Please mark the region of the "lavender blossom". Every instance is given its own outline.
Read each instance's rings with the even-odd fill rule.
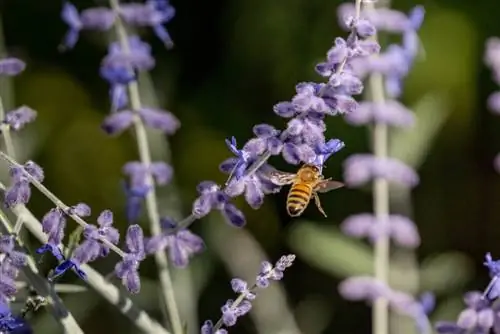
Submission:
[[[169,258],[175,266],[183,268],[188,265],[190,257],[204,250],[205,244],[201,238],[188,230],[183,230],[179,231],[174,234],[168,234],[169,230],[173,229],[177,225],[171,218],[163,217],[161,222],[163,233],[152,237],[145,241],[145,248],[146,254],[153,254],[160,251],[168,250]]]
[[[0,59],[0,76],[15,76],[21,73],[26,68],[26,64],[21,60],[16,58],[2,58],[4,59]]]
[[[122,171],[129,177],[129,181],[125,184],[124,188],[127,200],[126,206],[127,214],[127,218],[130,223],[136,222],[140,215],[142,209],[142,205],[147,195],[152,188],[148,184],[147,179],[148,175],[152,175],[158,185],[167,185],[171,181],[173,174],[173,170],[171,166],[164,162],[154,162],[147,166],[138,161],[132,161],[125,164]]]
[[[139,225],[130,225],[127,231],[126,238],[126,244],[128,252],[121,261],[116,264],[115,269],[115,274],[121,279],[123,284],[130,293],[138,293],[140,289],[140,279],[138,271],[140,263],[145,258],[144,241],[143,231]]]
[[[0,331],[4,333],[32,333],[31,329],[27,322],[21,317],[13,315],[6,302],[0,302]]]
[[[282,279],[286,268],[291,267],[295,259],[295,255],[291,254],[282,257],[273,265],[267,261],[262,262],[260,271],[256,277],[256,283],[249,287],[248,282],[238,278],[231,279],[231,286],[233,291],[239,294],[237,300],[228,299],[221,309],[222,316],[214,326],[211,320],[206,320],[201,329],[201,334],[224,334],[228,332],[220,328],[223,326],[230,327],[235,325],[238,318],[243,316],[249,312],[252,306],[251,302],[256,298],[256,290],[268,287],[271,281],[278,281]]]
[[[229,202],[229,196],[224,192],[221,189],[214,181],[203,181],[198,185],[197,190],[200,196],[193,202],[192,212],[193,216],[199,219],[207,215],[211,210],[216,209],[220,211],[226,219],[228,223],[237,227],[242,227],[246,222],[244,215],[238,208]]]
[[[43,171],[40,166],[35,163],[31,161],[27,161],[25,165],[20,167],[14,166],[10,168],[10,174],[12,182],[11,186],[6,190],[4,198],[4,204],[8,207],[13,207],[20,204],[27,204],[31,196],[31,192],[30,181],[26,174],[30,175],[39,182],[42,182],[44,177]]]
[[[444,321],[437,322],[435,326],[437,333],[442,334],[454,334],[477,333],[488,333],[491,329],[495,333],[500,333],[500,317],[497,315],[500,309],[498,305],[493,304],[488,300],[483,298],[481,292],[473,291],[464,295],[464,301],[467,307],[459,315],[456,322]]]

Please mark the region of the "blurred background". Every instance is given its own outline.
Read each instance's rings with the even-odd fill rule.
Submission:
[[[485,99],[496,87],[482,61],[486,37],[500,34],[500,2],[460,0],[432,1],[397,0],[391,5],[406,12],[417,3],[425,6],[426,16],[420,35],[425,49],[406,82],[403,102],[415,111],[418,121],[414,130],[392,133],[391,153],[417,168],[422,182],[413,192],[400,188],[391,188],[391,211],[413,217],[421,233],[422,245],[416,252],[394,250],[391,277],[394,286],[414,294],[429,290],[436,293],[438,305],[431,319],[453,320],[463,307],[462,296],[465,291],[482,290],[488,283],[487,271],[482,267],[485,251],[500,257],[500,176],[494,170],[492,161],[500,148],[500,120],[485,110]],[[175,185],[160,190],[161,214],[181,217],[189,213],[197,184],[203,180],[225,181],[225,176],[218,171],[218,164],[230,155],[223,140],[234,135],[240,143],[250,138],[253,124],[268,123],[282,129],[286,123],[272,112],[273,104],[291,99],[298,81],[319,81],[313,66],[322,60],[335,37],[347,35],[339,29],[336,10],[340,0],[251,0],[215,1],[171,0],[178,13],[168,27],[176,46],[168,52],[147,29],[139,34],[152,45],[157,64],[150,77],[140,78],[145,104],[160,106],[174,113],[182,122],[181,128],[171,139],[150,133],[155,159],[170,159],[175,169]],[[369,333],[371,312],[367,304],[344,301],[337,292],[338,283],[347,276],[372,273],[372,254],[370,244],[343,236],[338,225],[351,214],[371,211],[371,189],[342,189],[322,196],[327,220],[311,205],[300,219],[290,219],[285,212],[285,192],[267,197],[262,208],[255,212],[242,200],[236,201],[247,217],[248,225],[241,231],[226,225],[217,212],[194,224],[192,229],[206,240],[208,250],[194,259],[188,269],[174,271],[176,290],[184,319],[188,322],[188,333],[197,333],[204,319],[217,320],[225,300],[235,297],[228,282],[235,276],[252,282],[263,258],[273,262],[286,253],[297,253],[297,262],[285,274],[285,279],[260,294],[250,315],[240,319],[230,333],[259,333],[354,334]],[[45,168],[46,186],[68,204],[87,202],[95,213],[107,208],[114,210],[117,227],[126,230],[121,168],[125,162],[137,159],[136,146],[130,132],[111,139],[100,130],[100,124],[110,109],[107,84],[99,77],[99,66],[111,35],[84,31],[75,49],[62,53],[57,50],[67,28],[60,19],[61,1],[0,0],[0,11],[4,40],[1,56],[16,56],[28,62],[27,70],[12,81],[2,81],[0,93],[8,108],[26,104],[39,112],[37,121],[15,136],[19,160],[32,159]],[[102,298],[92,291],[61,296],[87,333],[138,333],[132,324]],[[351,127],[339,117],[328,119],[327,137],[342,138],[347,147],[330,159],[324,174],[342,179],[342,162],[351,154],[370,151],[370,139],[368,129]],[[140,295],[133,297],[140,307],[161,320],[163,307],[159,304],[154,260],[150,259],[142,263],[143,287]],[[33,318],[35,333],[56,333],[60,330],[44,309]],[[49,201],[36,193],[29,207],[39,218],[52,207]],[[407,319],[394,316],[393,333],[414,333]],[[94,265],[103,274],[111,273],[117,258],[111,257]],[[106,1],[74,1],[78,9],[107,5]],[[295,170],[278,157],[271,162],[280,169]],[[80,284],[71,273],[60,281]],[[55,264],[44,258],[44,272]],[[39,244],[32,238],[32,248]]]

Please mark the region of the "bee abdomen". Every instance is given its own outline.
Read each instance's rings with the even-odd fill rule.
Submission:
[[[312,193],[312,189],[310,186],[302,184],[298,184],[293,186],[290,190],[287,201],[287,210],[290,216],[297,216],[301,214],[304,210],[309,202]]]

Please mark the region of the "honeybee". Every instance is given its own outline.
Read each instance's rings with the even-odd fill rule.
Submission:
[[[325,217],[327,216],[321,206],[320,199],[317,193],[323,193],[345,186],[342,182],[331,180],[331,178],[325,179],[321,172],[320,168],[314,165],[309,164],[305,164],[295,173],[290,173],[277,170],[273,170],[268,173],[268,177],[271,182],[280,186],[292,184],[288,193],[286,206],[288,214],[292,217],[300,216],[308,205],[313,196],[318,209]]]

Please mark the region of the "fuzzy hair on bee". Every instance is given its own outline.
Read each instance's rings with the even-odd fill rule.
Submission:
[[[325,179],[320,170],[317,166],[309,164],[303,164],[296,173],[292,173],[276,170],[269,171],[267,175],[270,181],[277,185],[282,186],[291,184],[286,203],[287,212],[292,217],[296,217],[300,216],[308,205],[313,196],[318,209],[325,217],[327,216],[322,207],[318,193],[324,193],[345,186],[342,182],[336,181],[329,178]]]

